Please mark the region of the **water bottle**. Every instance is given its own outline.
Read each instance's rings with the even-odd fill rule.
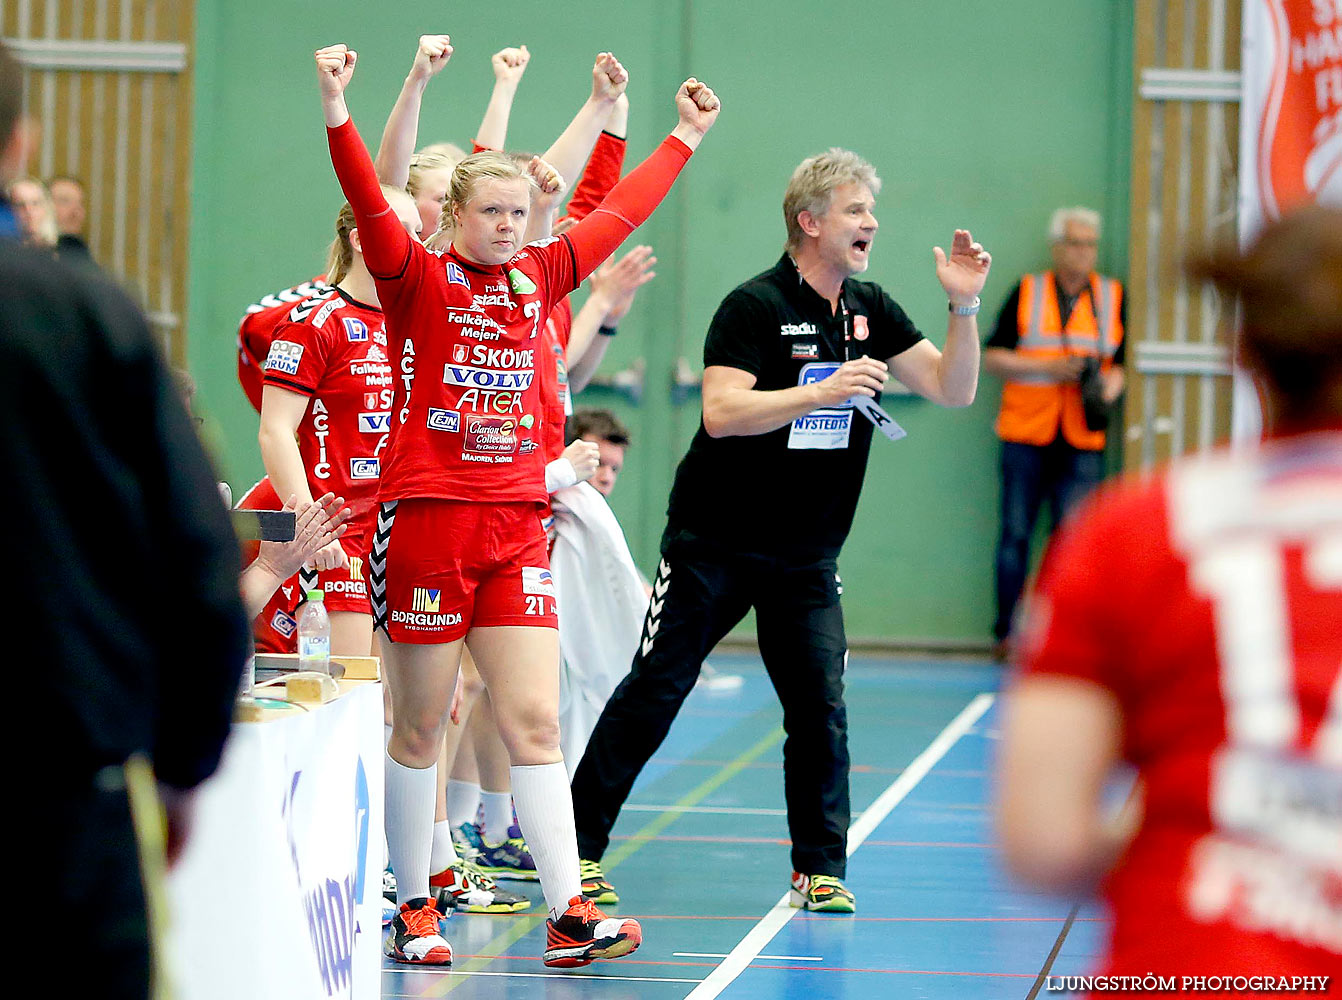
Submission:
[[[307,591],[307,600],[299,615],[297,632],[298,636],[299,668],[304,671],[316,671],[326,674],[330,674],[330,622],[324,603],[324,592],[320,590]]]
[[[255,655],[247,656],[240,678],[238,698],[248,698],[252,697],[255,684]]]

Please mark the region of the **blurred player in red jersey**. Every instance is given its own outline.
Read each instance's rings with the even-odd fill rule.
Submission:
[[[1268,227],[1246,253],[1226,252],[1194,265],[1193,272],[1242,299],[1239,358],[1258,383],[1271,433],[1260,446],[1181,459],[1159,476],[1110,488],[1083,510],[1050,550],[1026,619],[1018,678],[1006,703],[1000,822],[1008,858],[1021,876],[1046,889],[1090,888],[1101,879],[1114,916],[1105,972],[1129,976],[1335,975],[1342,966],[1342,210],[1307,208]],[[1125,836],[1100,804],[1104,782],[1120,760],[1136,766],[1141,791]]]
[[[274,494],[297,497],[300,506],[331,489],[344,497],[353,513],[346,535],[317,551],[301,589],[323,589],[331,623],[333,652],[368,656],[372,645],[372,616],[363,564],[374,523],[381,455],[389,436],[394,377],[377,289],[363,259],[362,246],[352,210],[345,204],[337,218],[326,279],[331,291],[306,299],[293,308],[287,320],[277,326],[265,362],[259,440],[261,451]],[[422,225],[412,199],[401,189],[385,187],[381,190],[402,230],[412,239]]]
[[[558,744],[558,648],[555,605],[540,514],[548,504],[541,447],[543,408],[537,378],[539,328],[554,307],[652,212],[717,116],[720,104],[710,89],[691,78],[676,93],[679,124],[651,156],[613,189],[601,207],[561,237],[523,246],[532,182],[550,193],[563,181],[538,158],[527,175],[503,155],[480,152],[457,165],[444,215],[451,221],[451,245],[431,253],[390,218],[370,159],[350,119],[344,96],[357,55],[338,44],[318,51],[316,61],[332,160],[362,233],[365,257],[387,314],[392,357],[411,370],[408,388],[395,394],[391,438],[383,457],[379,515],[369,562],[375,618],[389,640],[384,655],[392,687],[394,726],[387,757],[387,834],[401,907],[388,932],[387,951],[399,961],[444,964],[452,960],[428,886],[436,765],[461,651],[467,635],[512,761],[513,792],[522,829],[533,853],[550,913],[544,962],[553,966],[577,966],[630,953],[641,941],[641,928],[633,919],[608,918],[581,896],[571,798]],[[622,90],[622,68],[609,96]]]

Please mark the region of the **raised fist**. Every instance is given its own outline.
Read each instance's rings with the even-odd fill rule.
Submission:
[[[595,473],[599,465],[599,447],[596,443],[579,439],[568,445],[562,454],[563,458],[567,459],[573,467],[577,477],[577,482],[583,482],[589,480]]]
[[[702,134],[707,132],[715,122],[722,104],[711,88],[692,77],[682,84],[676,95],[676,105],[681,123],[698,131]]]
[[[419,38],[418,48],[412,72],[425,79],[430,78],[438,73],[449,61],[454,51],[447,34],[425,35]]]
[[[530,58],[530,54],[526,45],[516,47],[507,47],[493,54],[491,58],[491,64],[496,82],[517,84],[524,73]]]
[[[536,185],[541,195],[556,198],[562,194],[566,186],[564,179],[557,169],[539,156],[533,156],[528,164],[528,175]]]
[[[343,94],[353,74],[358,54],[343,44],[336,44],[317,50],[315,57],[320,91],[324,97],[335,97]]]
[[[597,56],[593,69],[593,83],[592,98],[596,100],[615,101],[626,89],[628,82],[628,73],[616,57],[608,52],[602,52]]]

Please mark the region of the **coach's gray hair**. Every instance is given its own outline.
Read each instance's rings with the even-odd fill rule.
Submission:
[[[814,215],[821,215],[828,209],[835,189],[847,183],[864,184],[874,196],[880,192],[881,182],[872,165],[854,152],[833,146],[824,153],[807,158],[794,170],[783,199],[783,211],[787,232],[786,249],[791,252],[799,249],[804,234],[798,220],[800,212],[807,211]]]
[[[1094,230],[1098,239],[1101,233],[1101,216],[1097,211],[1080,206],[1059,208],[1053,212],[1049,222],[1048,235],[1051,243],[1059,243],[1065,238],[1067,224],[1072,222],[1081,224]]]

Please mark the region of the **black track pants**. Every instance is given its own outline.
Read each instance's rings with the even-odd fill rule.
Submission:
[[[667,533],[641,641],[630,671],[607,703],[573,778],[573,792],[580,856],[599,861],[608,845],[610,831],[640,771],[661,744],[684,700],[696,682],[703,659],[752,606],[756,609],[760,653],[783,707],[785,792],[794,869],[809,874],[845,875],[849,817],[847,723],[842,691],[846,646],[834,559],[802,562],[723,550],[722,546],[683,533]]]

